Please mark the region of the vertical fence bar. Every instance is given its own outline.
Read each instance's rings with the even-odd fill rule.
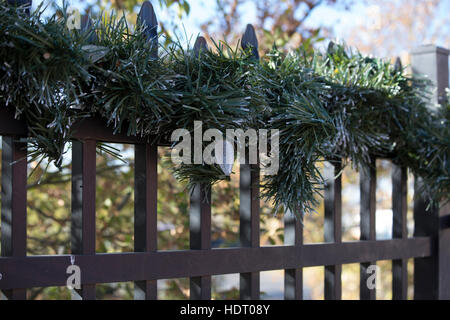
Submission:
[[[427,211],[428,201],[421,196],[420,189],[422,182],[420,178],[416,177],[414,187],[414,215],[415,225],[414,236],[430,236],[433,240],[433,254],[431,257],[414,259],[414,299],[450,299],[450,245],[450,216],[449,205],[439,208],[435,207]],[[411,54],[411,64],[413,73],[417,75],[426,75],[431,81],[436,89],[433,93],[431,107],[446,101],[446,94],[445,90],[449,85],[449,66],[448,62],[449,50],[431,45],[426,45],[414,49]]]
[[[206,184],[196,184],[191,192],[190,203],[190,249],[195,250],[211,250],[211,186]],[[211,299],[211,276],[190,277],[190,299],[195,300],[207,300]],[[194,55],[200,59],[201,58],[200,54],[202,50],[208,50],[206,40],[202,37],[197,37],[193,50]]]
[[[134,247],[135,252],[148,252],[157,250],[157,171],[158,153],[157,144],[137,144],[135,147],[135,204]],[[147,41],[151,42],[152,58],[158,59],[158,47],[157,30],[158,22],[152,4],[146,0],[142,5],[137,18],[137,25],[143,28]],[[135,300],[153,300],[157,299],[157,280],[143,280],[134,282],[134,296]]]
[[[22,257],[26,256],[27,220],[27,144],[19,141],[20,137],[16,136],[4,136],[2,139],[2,168],[1,193],[2,197],[1,214],[1,227],[2,231],[1,238],[1,242],[2,256]],[[7,299],[14,300],[26,300],[26,288],[18,288],[10,290],[4,290],[3,293]],[[7,0],[8,4],[12,6],[23,6],[26,12],[29,16],[32,0]]]
[[[303,243],[303,227],[299,217],[294,216],[288,209],[284,216],[284,244],[299,247],[300,251]],[[296,268],[294,269],[285,269],[285,280],[284,296],[285,300],[299,300],[303,299],[303,272],[302,268]]]
[[[394,238],[407,239],[407,168],[398,166],[393,163],[392,176],[392,199],[393,221],[393,226],[392,237]],[[406,300],[407,298],[408,277],[407,268],[407,259],[396,259],[392,261],[392,298],[395,300]]]
[[[94,255],[96,252],[96,154],[96,140],[88,140],[84,141],[72,141],[72,211],[71,240],[72,254],[81,255]],[[95,284],[83,284],[80,290],[73,290],[72,295],[73,299],[80,299],[91,300],[95,299]],[[81,268],[81,277],[83,277],[83,271]]]
[[[259,203],[260,199],[259,194],[260,169],[258,164],[249,164],[247,160],[247,164],[240,164],[240,242],[242,247],[259,247],[260,243],[260,230]],[[240,298],[256,300],[260,297],[260,272],[240,273]],[[242,38],[241,45],[243,49],[251,48],[255,59],[259,59],[258,48],[258,43],[255,31],[252,25],[248,24]],[[247,149],[246,159],[249,159],[248,154],[251,148]]]
[[[259,217],[259,168],[257,165],[241,164],[240,167],[240,242],[242,247],[259,247],[260,236]],[[259,272],[240,273],[240,298],[254,300],[259,299],[260,291],[260,276]]]
[[[2,166],[1,193],[2,197],[1,214],[1,226],[2,230],[1,237],[1,242],[2,256],[21,257],[26,256],[27,222],[27,149],[27,144],[19,141],[19,137],[5,136],[2,139]],[[7,299],[16,300],[26,300],[26,288],[18,288],[10,290],[4,290],[3,293]]]
[[[137,252],[157,251],[157,165],[158,157],[156,144],[137,144],[135,147],[135,193],[134,216],[134,251]],[[134,282],[134,296],[135,300],[153,300],[157,299],[157,280],[143,280]]]
[[[195,250],[211,250],[211,186],[204,184],[196,184],[191,192],[190,203],[190,249]],[[190,277],[190,299],[196,300],[200,299],[207,300],[211,298],[211,276]]]
[[[415,226],[414,233],[414,237],[427,236],[432,237],[433,244],[433,251],[430,257],[414,259],[414,299],[421,300],[438,299],[439,295],[438,296],[439,285],[438,281],[439,265],[439,249],[436,244],[438,241],[439,219],[438,208],[435,207],[431,208],[427,211],[428,202],[420,196],[420,190],[422,182],[420,178],[416,176],[414,183],[414,208],[413,210]]]
[[[395,238],[406,239],[408,235],[407,232],[407,167],[400,167],[392,163],[392,200],[393,222],[392,237]],[[394,259],[392,262],[392,300],[406,300],[407,298],[408,279],[407,266],[407,259]],[[395,69],[399,72],[402,68],[401,60],[398,56],[395,63]]]
[[[370,167],[371,168],[362,168],[360,171],[360,231],[361,233],[360,240],[376,240],[376,227],[375,223],[376,209],[376,162],[374,158]],[[369,266],[376,265],[375,261],[371,262],[364,262],[360,264],[360,300],[375,300],[376,296],[376,288],[368,286],[368,280],[371,275]]]
[[[157,33],[158,21],[154,9],[152,5],[149,1],[145,1],[142,5],[139,13],[137,19],[137,26],[142,27],[147,41],[151,44],[150,50],[153,58],[158,59],[158,38]]]
[[[324,169],[324,179],[326,180],[325,191],[325,201],[324,205],[325,209],[324,232],[324,238],[325,242],[333,242],[340,243],[342,239],[342,230],[341,213],[342,209],[341,198],[342,181],[341,176],[341,161],[333,161],[331,162],[326,162]],[[341,279],[342,265],[331,265],[329,266],[325,266],[324,296],[326,300],[341,300]]]

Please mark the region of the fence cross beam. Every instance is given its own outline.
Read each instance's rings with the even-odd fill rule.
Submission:
[[[190,249],[195,250],[211,250],[211,184],[199,183],[194,185],[190,197]],[[211,299],[211,275],[203,275],[205,276],[191,277],[190,280],[190,299],[195,300],[201,299],[203,300],[207,300]],[[194,45],[193,52],[195,58],[202,59],[201,52],[208,50],[206,41],[202,36],[198,36]]]

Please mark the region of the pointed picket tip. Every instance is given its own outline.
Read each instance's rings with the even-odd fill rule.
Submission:
[[[81,20],[81,30],[84,32],[88,30],[88,29],[92,27],[92,20],[90,19],[88,15],[82,15]]]
[[[92,20],[89,15],[83,15],[81,18],[81,30],[83,33],[90,32],[92,33],[89,35],[88,42],[91,43],[95,42],[97,40],[97,36],[94,30],[93,29],[93,24]]]
[[[137,24],[145,27],[145,31],[144,31],[148,39],[152,39],[157,37],[157,29],[158,23],[156,15],[154,9],[152,5],[149,1],[145,1],[142,5],[141,9],[138,15],[137,22]]]
[[[256,35],[255,29],[254,28],[251,24],[247,24],[246,29],[242,38],[241,45],[244,50],[245,50],[250,47],[252,47],[252,52],[255,58],[259,59],[258,46],[258,41]]]
[[[194,54],[197,55],[199,54],[201,50],[205,50],[204,51],[208,50],[208,48],[206,40],[203,36],[198,36],[195,42],[193,49]]]
[[[397,57],[395,61],[394,68],[395,71],[401,71],[402,67],[402,65],[400,57]]]
[[[329,53],[329,54],[333,52],[334,51],[335,43],[332,41],[330,41],[327,48],[327,53]]]

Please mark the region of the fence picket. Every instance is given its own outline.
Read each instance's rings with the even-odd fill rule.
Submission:
[[[97,35],[93,29],[93,24],[92,20],[89,15],[83,15],[81,18],[81,31],[84,33],[90,33],[88,38],[87,39],[89,43],[94,43],[97,39]]]
[[[260,247],[259,204],[259,174],[260,172],[258,164],[248,164],[248,153],[250,149],[248,147],[246,157],[247,164],[240,164],[240,242],[242,247]],[[240,273],[240,299],[259,299],[260,295],[260,272]],[[254,58],[259,60],[258,47],[258,43],[254,27],[249,23],[242,38],[241,45],[244,50],[251,47]]]
[[[135,147],[135,193],[134,216],[134,252],[148,252],[157,250],[157,165],[158,157],[156,144],[137,144]],[[157,299],[157,280],[143,280],[134,282],[134,296],[135,300],[152,300]]]
[[[207,250],[211,249],[211,186],[204,184],[196,184],[191,192],[190,203],[190,250]],[[196,300],[198,299],[207,300],[211,298],[211,275],[204,275],[206,276],[190,277],[190,299]]]
[[[240,242],[242,247],[259,247],[260,243],[259,210],[259,169],[257,165],[241,164],[240,169]],[[259,299],[260,293],[260,273],[258,272],[240,273],[240,299]]]
[[[288,209],[284,217],[284,244],[297,247],[301,250],[303,242],[303,227],[302,223],[298,217],[294,216]],[[285,300],[299,300],[303,299],[303,270],[300,266],[300,268],[289,269],[285,269],[285,274],[284,281],[285,285],[284,292],[284,296]]]
[[[157,144],[146,144],[135,144],[135,196],[134,215],[135,219],[134,230],[134,242],[135,252],[148,252],[157,250],[157,174],[158,148]],[[155,59],[158,55],[157,36],[158,22],[153,7],[150,2],[145,1],[142,6],[137,18],[137,24],[144,26],[147,38],[152,44],[151,50]],[[153,300],[157,299],[157,280],[142,280],[134,282],[134,296],[135,300]]]
[[[374,158],[370,167],[370,168],[360,170],[360,231],[361,233],[360,240],[376,240],[376,227],[375,223],[376,207],[376,162]],[[375,261],[365,262],[360,263],[360,300],[375,300],[376,296],[376,288],[369,286],[369,277],[374,273],[368,268],[373,265],[377,265]]]
[[[407,169],[393,164],[392,173],[392,199],[393,223],[392,238],[396,238],[407,239]],[[392,298],[396,300],[403,300],[407,299],[408,274],[407,271],[407,259],[396,259],[392,261],[392,272],[393,276],[392,281]]]
[[[207,43],[205,38],[201,36],[198,36],[194,45],[193,50],[194,54],[198,56],[201,50],[208,50],[208,48]]]
[[[72,141],[72,210],[71,215],[72,219],[71,228],[71,242],[72,254],[77,255],[95,255],[96,251],[96,140],[87,140],[83,141]],[[95,299],[95,283],[83,284],[81,290],[72,290],[72,295],[73,299],[80,299],[91,300]],[[83,269],[81,273],[83,278]]]
[[[252,54],[255,58],[259,60],[258,45],[258,41],[256,35],[255,29],[254,28],[251,24],[247,24],[246,29],[244,33],[241,41],[241,45],[244,50],[247,50],[248,48],[252,48]]]
[[[193,250],[207,250],[211,249],[211,186],[206,184],[196,184],[191,192],[190,203],[190,248]],[[196,300],[200,299],[205,300],[211,299],[211,276],[205,275],[206,276],[192,277],[190,279],[190,299]],[[194,54],[201,60],[200,51],[209,49],[207,48],[206,40],[200,36],[196,39],[193,50]]]
[[[341,165],[340,161],[335,161],[331,162],[326,162],[324,169],[324,178],[326,181],[324,203],[324,241],[340,243],[342,239],[341,214],[341,210],[342,206],[341,201],[342,178],[340,173],[341,169]],[[341,275],[342,265],[330,265],[325,267],[324,299],[329,300],[341,300]]]
[[[151,48],[153,57],[156,58],[158,57],[158,40],[157,33],[158,21],[154,9],[152,5],[149,1],[145,1],[142,5],[139,13],[137,19],[137,25],[143,27],[146,38],[151,44]]]

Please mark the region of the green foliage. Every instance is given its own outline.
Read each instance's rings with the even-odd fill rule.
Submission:
[[[404,74],[404,70],[398,70],[387,61],[366,57],[358,53],[351,53],[343,46],[333,45],[324,53],[309,53],[302,49],[285,55],[274,48],[262,65],[262,69],[255,75],[261,82],[272,110],[267,121],[269,127],[280,129],[280,172],[274,176],[266,176],[263,184],[265,196],[274,199],[276,206],[285,205],[294,211],[311,209],[317,206],[316,195],[324,183],[317,164],[324,160],[343,159],[364,170],[372,164],[373,157],[391,158],[396,163],[409,167],[426,181],[423,185],[423,192],[435,199],[448,199],[448,157],[449,133],[442,114],[433,112],[427,108],[426,82],[410,78]]]
[[[262,182],[263,196],[274,201],[275,208],[286,207],[295,212],[311,210],[316,204],[316,196],[323,184],[318,165],[324,160],[344,159],[357,167],[368,168],[374,156],[391,158],[398,164],[409,167],[424,180],[424,192],[438,200],[449,197],[449,155],[448,108],[437,111],[427,109],[426,83],[408,77],[385,61],[350,52],[343,46],[330,46],[327,53],[313,52],[310,47],[285,54],[274,48],[260,63],[251,57],[251,52],[231,48],[225,44],[216,44],[214,50],[203,50],[198,54],[175,43],[160,49],[160,55],[155,57],[155,49],[140,28],[131,34],[124,18],[112,17],[94,22],[92,27],[80,32],[67,30],[64,18],[53,17],[43,23],[38,12],[27,17],[8,7],[0,6],[0,22],[3,32],[0,36],[0,54],[5,63],[1,67],[0,101],[9,108],[15,108],[16,116],[26,120],[30,129],[30,141],[34,148],[33,155],[46,157],[61,167],[65,147],[70,140],[72,124],[84,118],[99,116],[117,132],[166,141],[173,130],[180,128],[193,129],[193,120],[203,120],[204,129],[261,128],[280,130],[280,170],[277,175],[265,176]],[[225,179],[217,166],[183,165],[175,168],[178,178],[191,182],[214,182]]]
[[[367,155],[391,158],[395,163],[410,167],[415,175],[423,179],[420,190],[425,197],[436,200],[449,199],[450,185],[449,181],[450,167],[448,160],[450,156],[450,133],[448,129],[449,113],[448,103],[436,108],[430,105],[430,81],[420,78],[409,78],[401,68],[392,66],[388,61],[366,57],[358,53],[347,53],[342,46],[330,46],[326,57],[316,55],[309,63],[317,73],[343,86],[335,93],[344,95],[338,99],[351,105],[351,113],[344,107],[333,117],[342,119],[343,126],[342,137],[349,137],[336,143],[341,149],[338,153],[358,164],[367,163],[360,155]]]

